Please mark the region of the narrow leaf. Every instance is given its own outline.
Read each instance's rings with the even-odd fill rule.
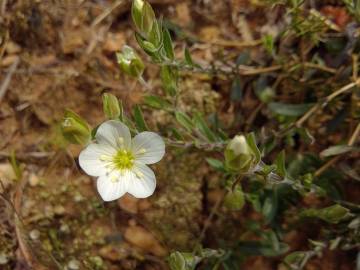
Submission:
[[[192,132],[192,131],[194,128],[194,124],[191,119],[188,115],[182,112],[175,112],[175,115],[176,119],[180,125],[182,125],[187,131]]]
[[[293,116],[295,117],[300,116],[307,112],[314,104],[313,103],[303,104],[288,104],[277,102],[270,102],[269,105],[269,109],[275,113],[278,114],[286,116]]]
[[[359,152],[360,150],[360,148],[346,145],[334,145],[336,146],[332,146],[324,150],[320,153],[320,156],[325,157],[340,155],[345,153],[352,152]]]
[[[166,55],[170,60],[174,60],[174,53],[172,41],[170,33],[168,30],[169,29],[164,29],[163,32],[163,44]]]
[[[133,113],[136,126],[136,127],[140,132],[148,130],[148,129],[145,122],[142,111],[140,107],[141,106],[136,105],[134,108],[134,109]]]

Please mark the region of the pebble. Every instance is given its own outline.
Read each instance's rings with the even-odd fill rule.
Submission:
[[[78,261],[74,259],[72,260],[68,263],[68,266],[69,270],[76,270],[80,269],[80,265],[79,261]]]
[[[54,213],[58,215],[63,215],[65,213],[65,209],[62,205],[58,205],[54,207]]]
[[[127,228],[125,232],[124,237],[128,242],[140,248],[145,251],[161,257],[167,255],[167,251],[151,233],[145,229],[139,226],[135,225],[136,226],[131,226]]]
[[[40,232],[37,230],[36,229],[32,230],[29,234],[29,235],[32,240],[36,240],[39,239],[40,235]]]
[[[34,187],[38,185],[40,181],[39,182],[39,177],[33,173],[32,172],[29,178],[29,183],[31,187]]]
[[[120,208],[127,212],[134,214],[138,213],[138,201],[140,200],[128,194],[126,194],[118,200],[118,204]]]
[[[6,253],[0,253],[0,265],[4,265],[8,263],[8,257],[4,254]]]

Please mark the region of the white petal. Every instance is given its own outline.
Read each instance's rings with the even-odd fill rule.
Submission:
[[[127,126],[121,122],[119,121],[113,120],[109,120],[100,125],[96,133],[96,140],[101,144],[105,144],[110,145],[116,148],[122,148],[129,149],[131,145],[131,135],[129,130]]]
[[[130,179],[135,177],[135,176],[132,172],[128,171],[127,171],[123,174],[125,175],[120,175],[119,172],[115,172],[109,175],[105,175],[101,176],[97,179],[97,189],[100,195],[104,201],[112,201],[117,199],[124,195],[127,192],[129,184],[131,181]]]
[[[165,153],[165,145],[163,139],[157,134],[153,132],[142,132],[135,136],[132,141],[132,150],[135,156],[136,161],[147,164],[152,164],[157,162],[161,160]]]
[[[116,150],[112,147],[108,145],[92,144],[90,144],[80,153],[79,158],[79,164],[82,169],[89,175],[94,176],[100,176],[105,174],[106,172],[105,163],[101,161],[100,160],[100,156],[103,155],[113,156],[116,152]]]
[[[156,180],[154,172],[147,166],[142,164],[136,164],[134,168],[134,170],[137,175],[137,176],[128,179],[130,180],[128,188],[128,192],[132,195],[137,198],[144,198],[148,197],[152,195],[155,189],[156,185]]]

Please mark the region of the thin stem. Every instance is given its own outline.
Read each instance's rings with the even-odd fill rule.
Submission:
[[[326,97],[322,100],[316,104],[305,114],[298,120],[296,121],[295,126],[297,127],[301,127],[308,119],[311,116],[319,109],[324,107],[332,100],[336,97],[348,91],[354,87],[360,84],[360,79],[355,80],[357,81],[348,84],[337,90],[330,95]]]
[[[178,140],[177,141],[165,138],[166,143],[171,146],[183,148],[191,148],[193,147],[205,150],[210,151],[217,149],[223,149],[226,142],[216,142],[212,143],[206,142],[199,142],[201,143],[191,141],[191,142],[182,141]]]
[[[360,122],[359,122],[354,132],[350,138],[348,142],[349,147],[350,146],[352,146],[357,142],[355,141],[359,138],[360,132]]]
[[[334,157],[328,161],[315,172],[314,175],[317,177],[321,175],[324,172],[338,161],[339,161],[342,156],[343,155],[339,155]],[[360,124],[359,122],[355,130],[350,138],[348,142],[348,146],[352,146],[357,142],[355,141],[359,138],[360,130]]]

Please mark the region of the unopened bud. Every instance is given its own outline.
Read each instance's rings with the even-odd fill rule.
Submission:
[[[117,97],[113,95],[108,93],[104,93],[102,97],[103,99],[103,110],[108,119],[117,119],[120,117],[121,113],[121,109]]]
[[[225,150],[225,161],[227,168],[233,171],[241,173],[246,173],[251,169],[256,166],[257,161],[256,155],[249,145],[245,136],[241,135],[237,135],[230,141]]]
[[[230,210],[235,211],[241,210],[243,207],[245,203],[244,195],[242,190],[240,186],[236,186],[234,190],[230,190],[225,196],[224,201],[224,206]]]
[[[65,115],[61,124],[61,130],[63,135],[65,139],[71,143],[76,144],[86,145],[90,140],[91,136],[91,131],[89,126],[85,120],[75,113],[69,110],[65,111]]]
[[[319,218],[329,223],[337,224],[338,223],[344,219],[345,219],[351,216],[349,209],[346,208],[338,204],[337,204],[321,209],[316,209],[312,208],[303,210],[300,214],[300,216],[305,217],[309,217],[313,218],[314,217]]]
[[[128,46],[124,46],[122,52],[116,54],[118,63],[120,67],[121,70],[125,73],[133,77],[137,78],[141,77],[145,67],[142,61],[132,48]]]
[[[320,218],[330,223],[335,223],[335,224],[348,217],[350,211],[346,208],[338,204],[336,204],[334,205],[320,210],[320,211],[318,215]]]

